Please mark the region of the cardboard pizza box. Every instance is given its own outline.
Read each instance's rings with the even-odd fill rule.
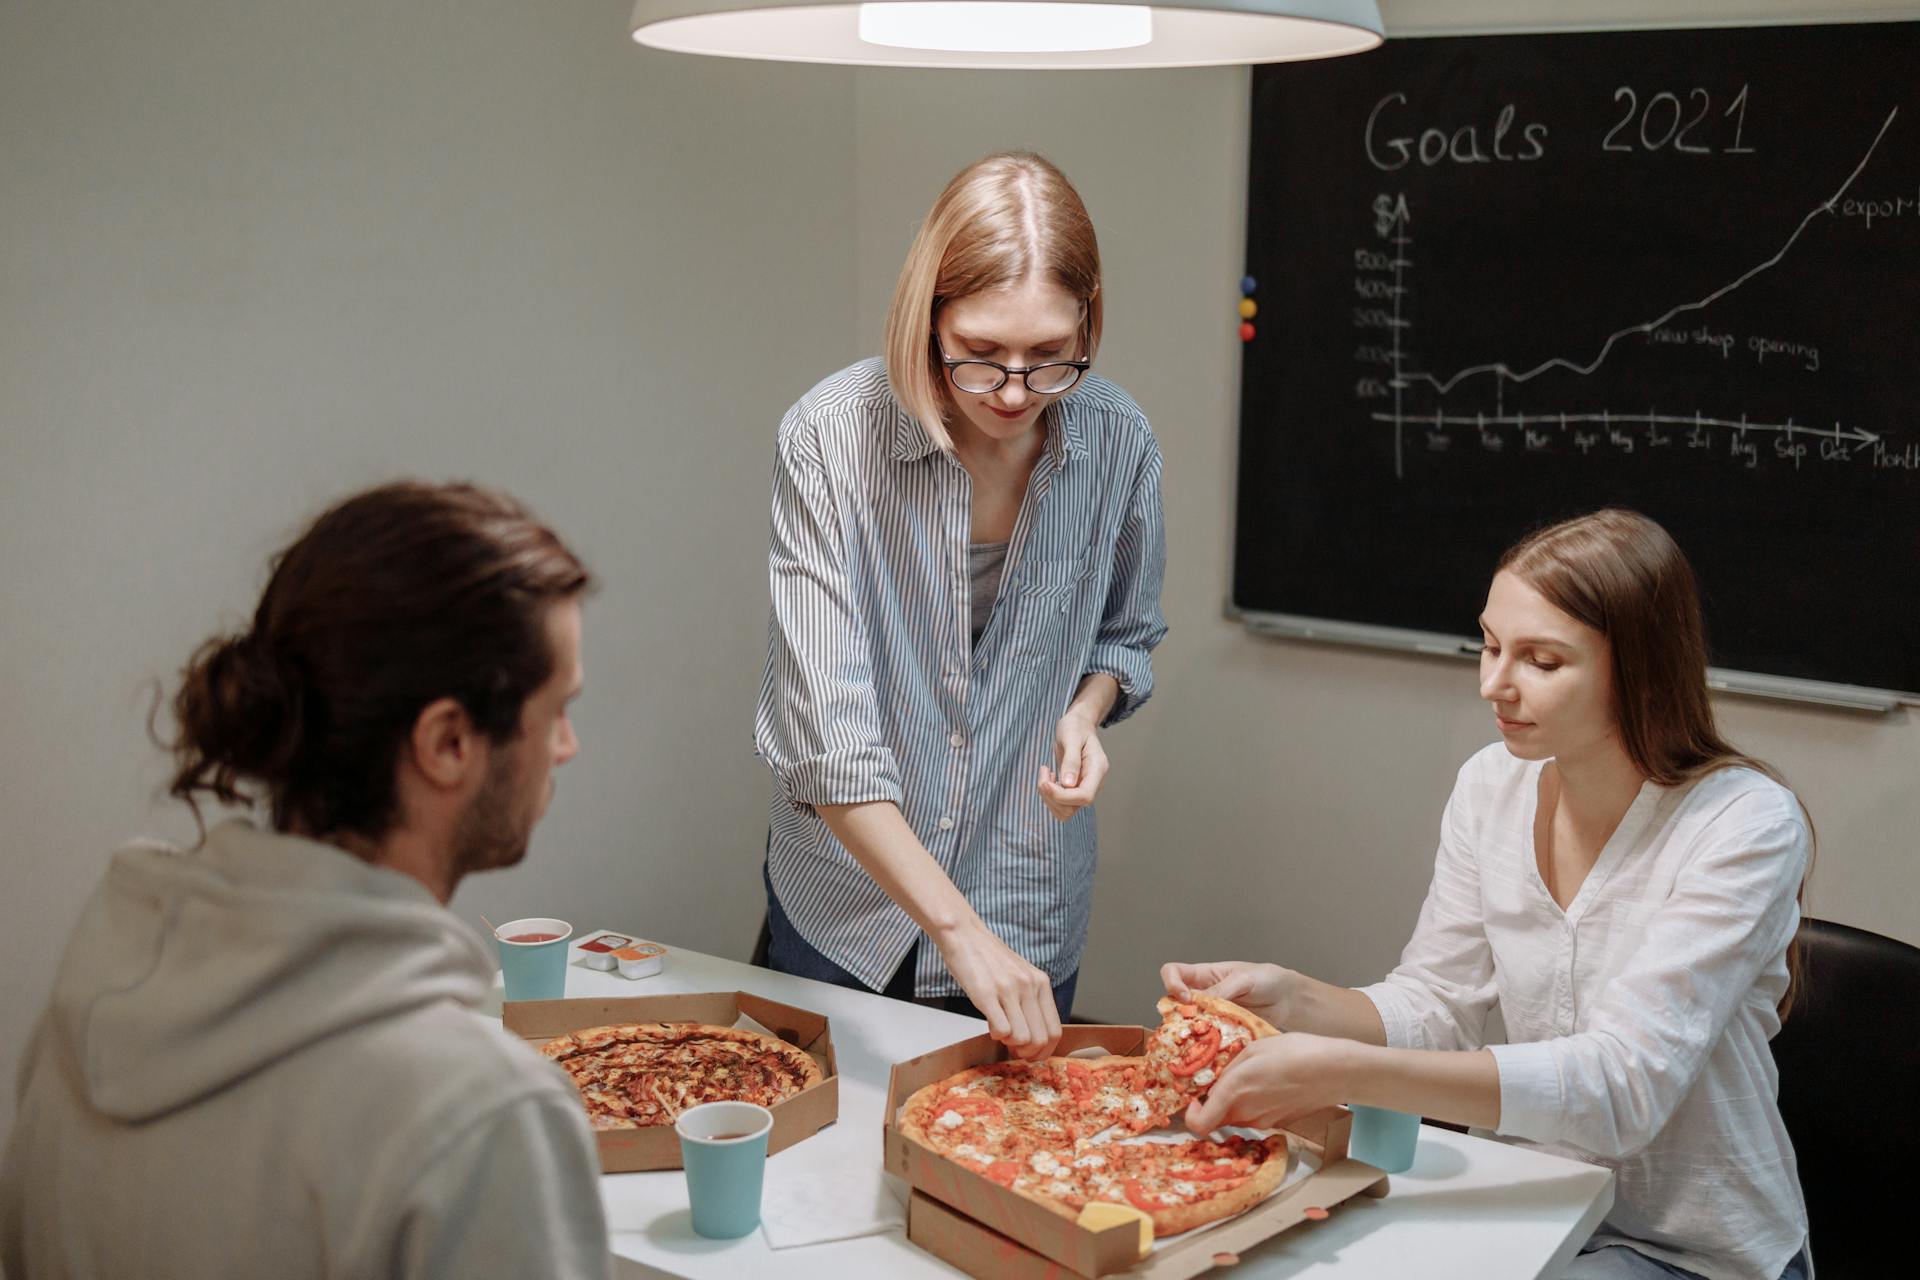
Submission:
[[[537,1048],[547,1040],[580,1029],[611,1024],[684,1021],[733,1026],[744,1016],[814,1057],[824,1071],[824,1080],[774,1105],[768,1153],[783,1151],[837,1120],[838,1111],[838,1078],[829,1022],[824,1015],[738,991],[613,998],[580,998],[504,1003],[503,1028]],[[636,1129],[595,1131],[602,1172],[613,1173],[678,1168],[682,1166],[678,1135],[670,1124]]]
[[[915,1091],[967,1068],[1007,1059],[1005,1047],[984,1034],[893,1066],[884,1128],[885,1166],[915,1189],[909,1205],[908,1238],[972,1277],[1058,1279],[1062,1267],[1087,1278],[1123,1273],[1146,1280],[1183,1280],[1237,1261],[1237,1254],[1305,1220],[1309,1209],[1331,1210],[1358,1194],[1385,1195],[1388,1175],[1347,1155],[1352,1114],[1343,1106],[1316,1113],[1289,1126],[1288,1133],[1318,1164],[1317,1170],[1221,1225],[1172,1238],[1145,1259],[1137,1258],[1137,1228],[1126,1222],[1094,1232],[1050,1211],[907,1137],[897,1126],[898,1111]],[[1073,1025],[1064,1028],[1058,1055],[1090,1047],[1127,1057],[1144,1053],[1147,1027]]]

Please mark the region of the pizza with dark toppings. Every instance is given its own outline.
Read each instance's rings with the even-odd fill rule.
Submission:
[[[596,1130],[671,1125],[683,1110],[710,1101],[747,1101],[768,1107],[824,1079],[820,1065],[802,1049],[778,1038],[745,1029],[694,1023],[651,1023],[590,1027],[546,1042],[539,1051],[566,1071],[582,1095],[590,1122]]]

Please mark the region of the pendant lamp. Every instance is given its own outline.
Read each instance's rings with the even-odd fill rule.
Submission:
[[[1150,4],[1107,3],[1103,0],[877,0],[871,3],[824,3],[819,0],[637,0],[629,27],[636,42],[668,51],[760,59],[895,67],[1046,70],[1186,67],[1299,60],[1362,52],[1382,42],[1382,24],[1375,0],[1157,0]]]

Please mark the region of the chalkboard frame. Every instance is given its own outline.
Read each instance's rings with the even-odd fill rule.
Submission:
[[[1478,653],[1478,638],[1362,620],[1284,612],[1243,604],[1239,597],[1241,576],[1237,562],[1233,590],[1225,608],[1226,615],[1259,635],[1322,643],[1331,643],[1453,659],[1468,658]],[[1856,711],[1889,712],[1903,704],[1920,705],[1920,690],[1882,688],[1759,671],[1714,667],[1709,670],[1709,686],[1718,691]],[[1712,27],[1721,31],[1803,26],[1859,26],[1852,19],[1797,20],[1736,22],[1687,21],[1625,26],[1508,27],[1471,31],[1438,28],[1413,35],[1392,32],[1394,45],[1464,37],[1555,36],[1596,31],[1693,32]],[[1235,560],[1246,554],[1246,492],[1243,480],[1236,520]],[[1913,14],[1891,13],[1867,21],[1912,24]],[[1249,260],[1254,226],[1250,180],[1248,222]],[[1249,133],[1250,150],[1260,143],[1258,119]],[[1243,400],[1242,432],[1246,431],[1246,408]],[[1252,110],[1258,112],[1257,85]]]

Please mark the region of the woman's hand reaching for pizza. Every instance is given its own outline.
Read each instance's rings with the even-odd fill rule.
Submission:
[[[1228,1125],[1273,1130],[1288,1121],[1345,1100],[1352,1042],[1303,1033],[1285,1033],[1254,1042],[1225,1066],[1206,1098],[1191,1103],[1184,1119],[1194,1134],[1206,1135]]]
[[[1018,955],[976,918],[936,939],[947,967],[988,1022],[990,1036],[1006,1044],[1012,1056],[1025,1060],[1050,1057],[1061,1036],[1061,1026],[1049,976]]]
[[[1185,1000],[1194,995],[1208,995],[1231,1001],[1259,1015],[1275,1026],[1285,1030],[1288,1021],[1286,1009],[1290,972],[1276,965],[1241,961],[1195,963],[1169,963],[1162,966],[1160,976],[1166,991],[1177,999]]]
[[[815,810],[834,836],[940,948],[948,970],[988,1022],[990,1032],[1020,1058],[1048,1057],[1062,1035],[1049,977],[1013,951],[986,926],[951,879],[926,850],[892,800],[819,806]]]

